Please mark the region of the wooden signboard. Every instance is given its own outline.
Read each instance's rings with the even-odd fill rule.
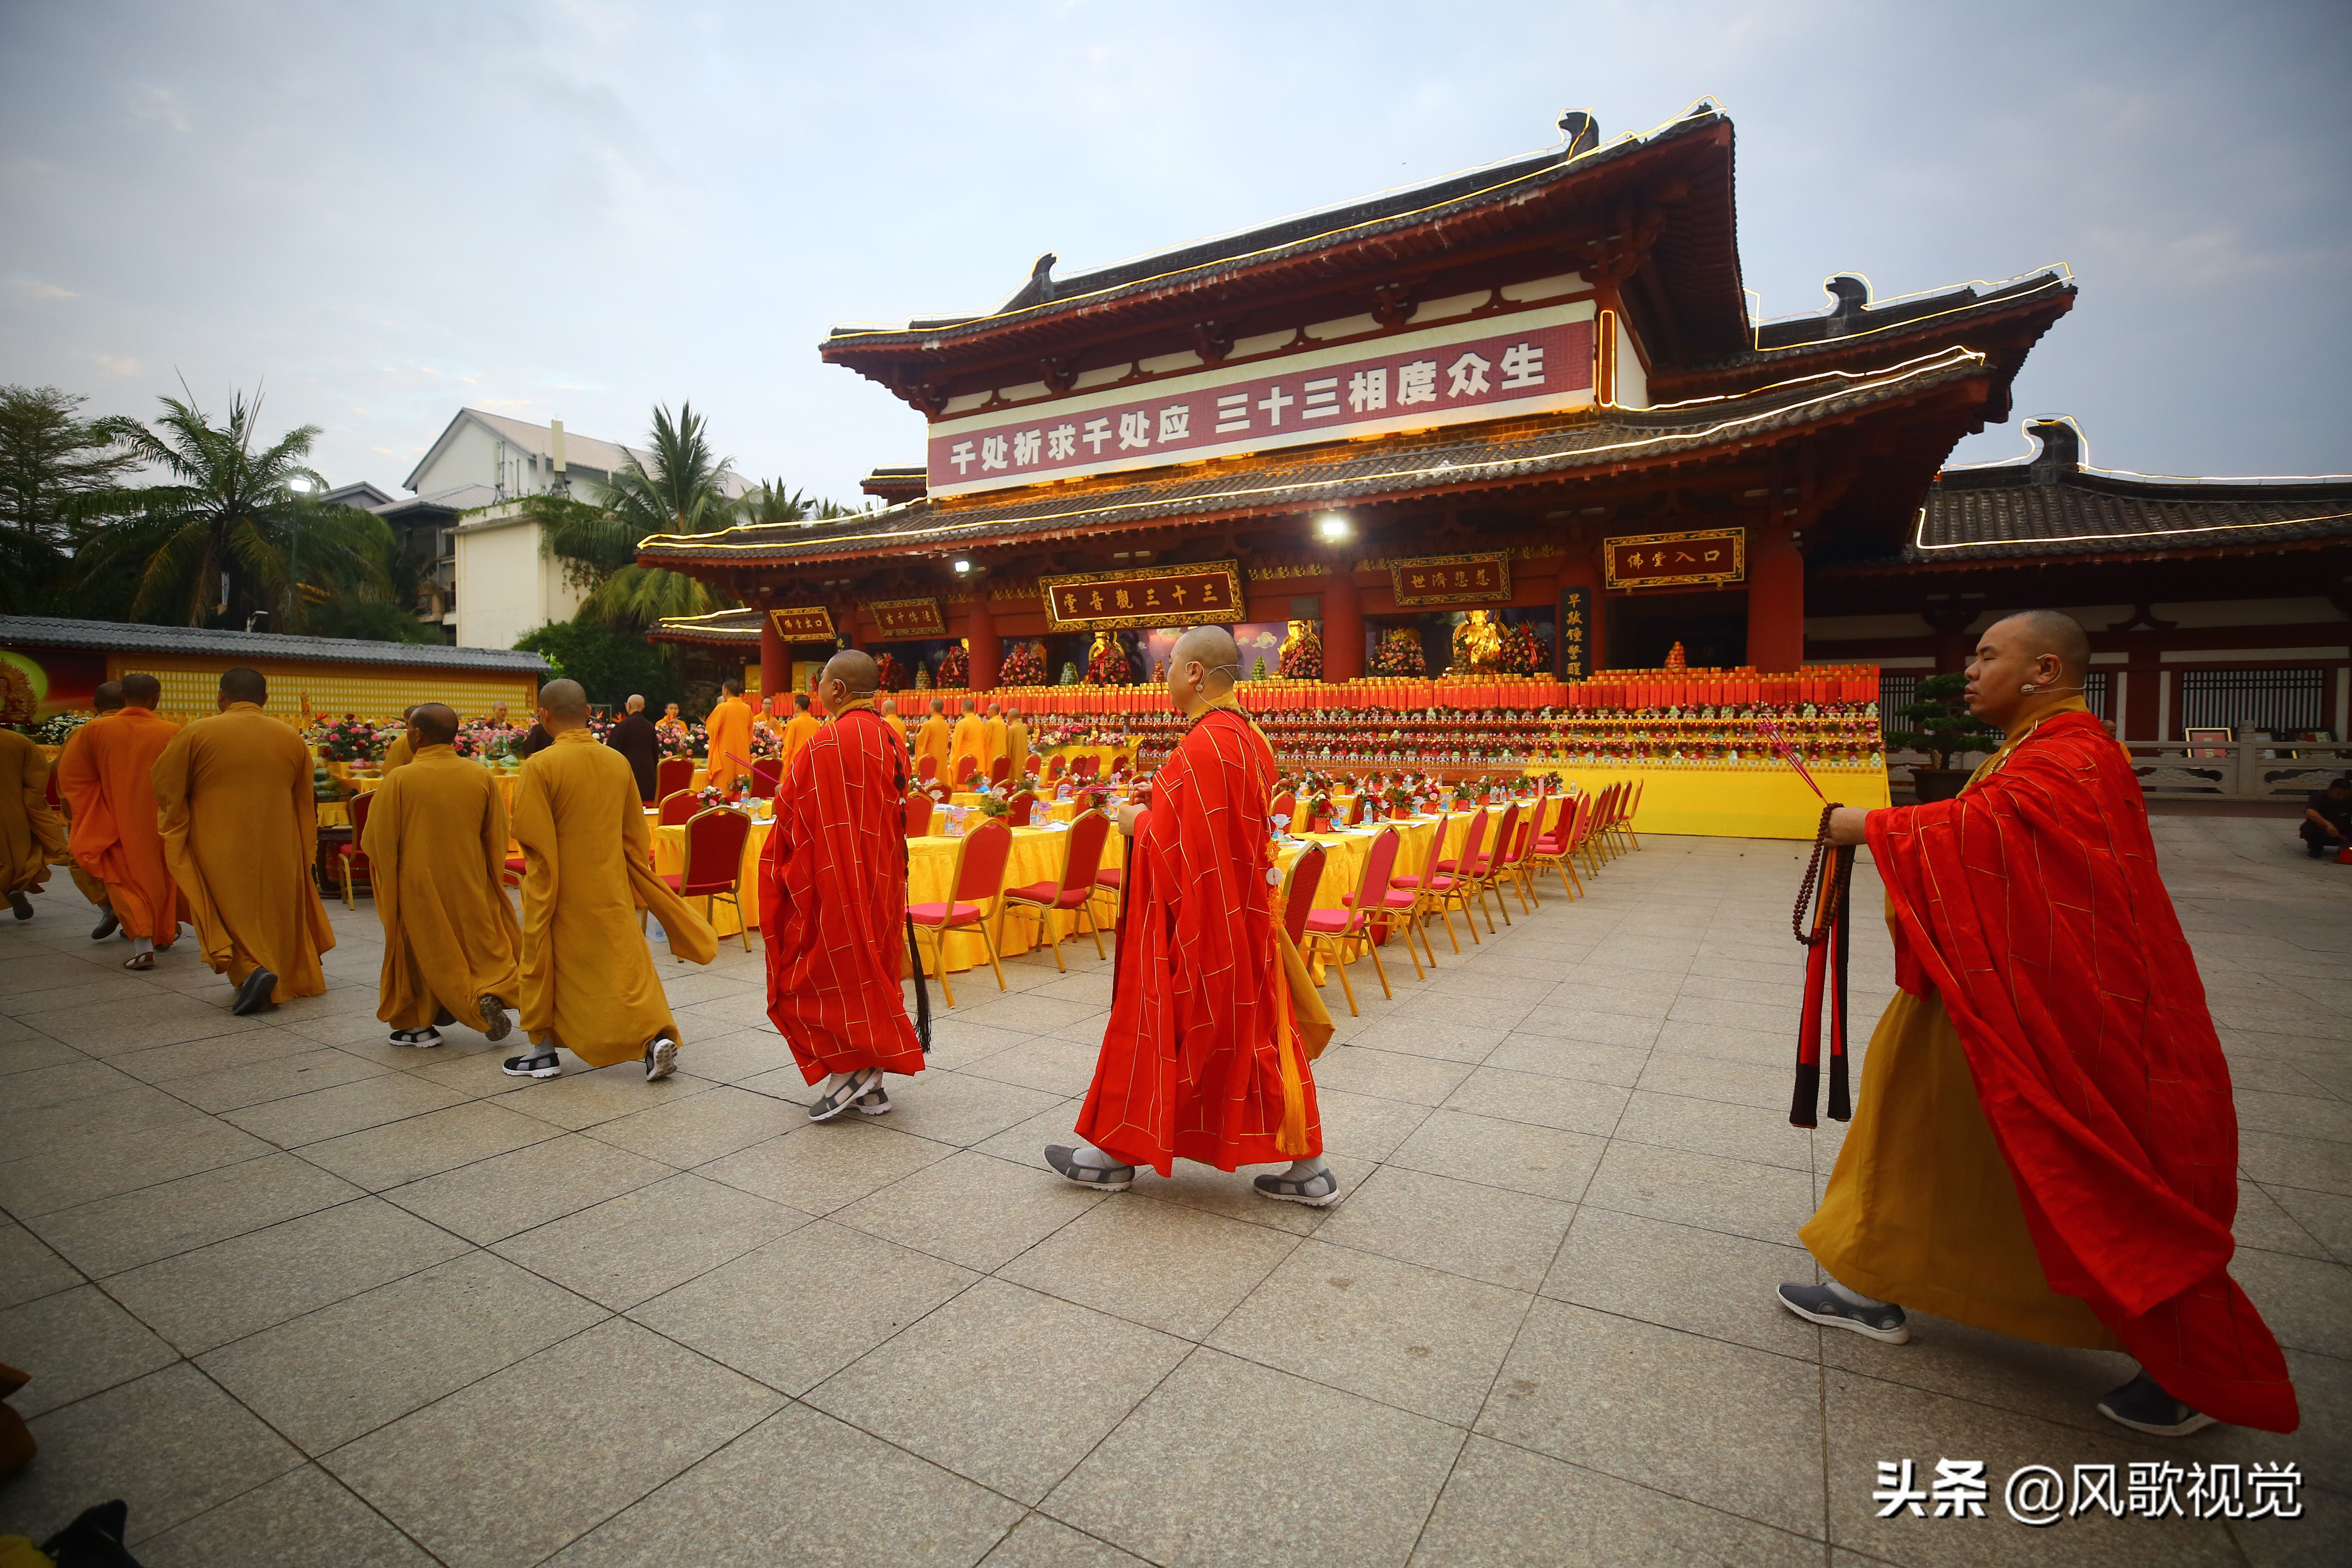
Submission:
[[[1687,586],[1737,583],[1745,580],[1744,528],[1609,538],[1605,540],[1605,585],[1610,588],[1637,588],[1654,586]]]
[[[1591,678],[1591,590],[1580,585],[1560,589],[1559,608],[1558,677],[1564,681],[1581,681]]]
[[[835,628],[828,609],[821,605],[771,609],[770,616],[779,636],[786,643],[832,642],[836,639]]]
[[[868,602],[864,607],[873,622],[877,637],[886,639],[940,638],[948,635],[944,616],[940,601],[934,597]]]
[[[1505,602],[1511,596],[1508,553],[1505,551],[1393,561],[1390,563],[1395,605],[1401,607]]]
[[[1237,561],[1224,561],[1045,577],[1039,580],[1052,631],[1170,626],[1238,622],[1244,618],[1241,571]]]

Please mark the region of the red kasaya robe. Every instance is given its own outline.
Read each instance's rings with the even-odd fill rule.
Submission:
[[[769,1014],[809,1083],[873,1067],[905,1075],[923,1070],[923,1053],[906,1012],[900,981],[906,944],[907,855],[903,797],[908,765],[903,744],[868,704],[851,706],[793,752],[774,804],[774,823],[762,854],[760,895],[767,967]]]
[[[1138,826],[1128,862],[1129,881],[1117,989],[1095,1076],[1075,1131],[1126,1163],[1151,1166],[1165,1177],[1177,1156],[1230,1171],[1245,1164],[1285,1163],[1322,1152],[1315,1090],[1276,939],[1269,810],[1276,763],[1265,739],[1234,710],[1219,707],[1199,717],[1155,778],[1151,806]]]
[[[2195,962],[2159,875],[2141,791],[2125,753],[2087,711],[2044,718],[1998,769],[1948,801],[1871,813],[1867,841],[1888,891],[1896,936],[1898,984],[1913,995],[1939,994],[1961,1042],[1988,1121],[2012,1176],[2039,1260],[2052,1289],[2080,1298],[2167,1391],[2220,1421],[2286,1433],[2298,1426],[2297,1404],[2279,1345],[2229,1272],[2236,1204],[2237,1125],[2229,1072],[2210,1020]]]

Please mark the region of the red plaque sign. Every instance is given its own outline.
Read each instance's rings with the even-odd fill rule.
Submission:
[[[1244,616],[1239,563],[1224,561],[1094,574],[1067,574],[1039,579],[1052,630],[1171,626],[1241,621]]]
[[[944,616],[939,601],[931,596],[888,601],[867,602],[865,608],[873,622],[877,635],[885,638],[935,638],[948,636]]]
[[[1604,541],[1606,554],[1605,585],[1611,589],[1738,583],[1744,580],[1744,528],[1612,538]]]
[[[1511,595],[1508,552],[1494,552],[1390,562],[1395,604],[1401,607],[1507,601]]]
[[[821,605],[772,608],[769,614],[780,637],[789,643],[834,642],[836,638],[835,628],[828,609]]]

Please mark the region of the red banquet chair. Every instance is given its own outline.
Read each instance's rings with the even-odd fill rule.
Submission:
[[[955,775],[952,781],[959,789],[964,788],[978,773],[978,760],[976,756],[967,754],[956,760]]]
[[[1072,764],[1070,772],[1074,782],[1086,782],[1096,778],[1100,773],[1101,759],[1098,754],[1089,752],[1078,757]]]
[[[1046,761],[1042,777],[1049,784],[1058,781],[1064,773],[1066,765],[1066,759],[1061,753],[1056,753]]]
[[[1053,917],[1057,912],[1072,913],[1093,937],[1099,957],[1105,956],[1099,926],[1092,907],[1099,862],[1111,824],[1101,812],[1087,811],[1074,819],[1068,831],[1065,868],[1060,881],[1043,881],[1004,890],[1005,911],[1020,911],[1036,916],[1041,941],[1053,948],[1058,970],[1066,973]]]
[[[1564,892],[1572,899],[1581,896],[1581,879],[1576,879],[1571,858],[1579,817],[1590,795],[1563,795],[1551,797],[1555,807],[1549,826],[1539,826],[1524,861],[1531,882],[1538,870],[1549,868],[1559,877]]]
[[[1294,792],[1286,790],[1274,796],[1269,806],[1269,817],[1283,817],[1290,827],[1299,826],[1297,819],[1297,797]]]
[[[658,805],[657,826],[683,826],[703,808],[700,800],[693,792],[681,790],[662,798]]]
[[[1307,922],[1325,868],[1327,853],[1321,844],[1312,845],[1294,862],[1284,889],[1284,928],[1294,947],[1304,952],[1307,936]]]
[[[694,768],[693,760],[688,757],[659,759],[656,767],[656,784],[654,800],[657,802],[677,792],[690,788]]]
[[[367,858],[361,847],[373,791],[352,796],[348,808],[352,832],[352,841],[336,846],[338,866],[347,908],[355,908],[353,898],[353,874],[366,879],[373,892],[372,874]]]
[[[996,757],[989,766],[989,779],[992,785],[1002,785],[1007,783],[1011,776],[1011,759],[1009,755]]]
[[[741,811],[721,805],[698,813],[685,823],[685,853],[680,873],[661,875],[661,879],[683,898],[702,898],[707,921],[715,916],[715,903],[722,899],[736,908],[743,947],[750,952],[748,926],[738,893],[743,855],[752,820]],[[674,962],[685,962],[682,957],[674,955]]]
[[[751,772],[751,794],[759,799],[773,799],[780,792],[785,766],[782,759],[766,758],[754,761]]]
[[[1114,775],[1124,774],[1129,770],[1130,763],[1129,757],[1122,752],[1114,755],[1111,762],[1111,770]]]
[[[1494,934],[1493,913],[1486,909],[1486,894],[1491,889],[1495,894],[1496,907],[1502,909],[1505,924],[1512,923],[1502,897],[1501,879],[1509,873],[1516,856],[1524,851],[1524,827],[1519,803],[1513,801],[1506,806],[1487,852],[1465,868],[1465,877],[1468,887],[1477,892],[1481,910],[1486,912],[1490,934]]]
[[[929,836],[934,808],[932,801],[920,793],[909,793],[903,801],[905,834],[909,838]]]
[[[1024,779],[1034,783],[1042,777],[1043,763],[1041,758],[1033,753],[1026,758],[1023,772]]]
[[[1475,944],[1480,942],[1468,902],[1473,867],[1483,863],[1484,858],[1479,852],[1484,842],[1487,808],[1481,806],[1471,815],[1465,830],[1461,855],[1448,858],[1433,858],[1423,875],[1397,877],[1393,880],[1396,887],[1413,889],[1419,895],[1412,923],[1423,926],[1423,934],[1434,963],[1433,944],[1427,936],[1424,923],[1427,913],[1436,912],[1448,931],[1450,943],[1458,955],[1458,939],[1451,925],[1449,909],[1460,906]]]
[[[1025,789],[1011,795],[1005,819],[1009,827],[1020,828],[1033,826],[1033,817],[1038,802],[1034,792]]]
[[[997,944],[986,921],[986,903],[1001,900],[1004,872],[1012,843],[1011,833],[1002,821],[990,820],[969,831],[960,842],[950,899],[943,901],[910,904],[908,912],[916,931],[931,935],[935,968],[950,1006],[956,1005],[945,960],[944,938],[950,931],[968,928],[976,930],[985,943],[1001,990],[1008,989],[1003,979]]]
[[[916,770],[916,775],[919,780],[925,782],[932,781],[937,777],[939,770],[938,759],[935,754],[925,754],[919,759]]]
[[[1391,873],[1400,841],[1396,829],[1387,827],[1375,837],[1367,855],[1361,881],[1349,907],[1339,910],[1310,910],[1305,918],[1305,930],[1311,944],[1327,956],[1339,975],[1352,1016],[1360,1015],[1346,969],[1352,961],[1351,948],[1358,944],[1371,956],[1386,997],[1394,997],[1373,938],[1376,923],[1384,923],[1391,910],[1389,897]]]

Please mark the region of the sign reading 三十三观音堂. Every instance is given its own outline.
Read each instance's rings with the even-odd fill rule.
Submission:
[[[1744,581],[1744,528],[1733,528],[1694,531],[1605,539],[1605,585],[1610,588],[1635,588],[1655,585],[1725,584]]]
[[[1591,678],[1591,590],[1580,585],[1560,589],[1559,611],[1558,677],[1563,681],[1580,681]]]
[[[835,637],[835,629],[829,611],[824,605],[776,607],[769,612],[779,637],[787,642],[831,641]]]
[[[934,638],[947,636],[946,625],[939,600],[933,597],[868,602],[865,607],[877,636],[886,638]]]
[[[1240,622],[1244,615],[1240,569],[1237,562],[1224,561],[1040,578],[1051,630],[1107,629]]]
[[[1490,552],[1390,561],[1394,603],[1401,607],[1506,601],[1511,593],[1507,552]]]
[[[936,420],[928,440],[929,494],[938,498],[1014,485],[1256,451],[1318,441],[1585,405],[1592,400],[1592,306],[1588,300],[1468,320],[1355,343],[1304,349],[1163,379],[1149,388],[1111,388],[1045,401],[1027,410],[988,409]]]

